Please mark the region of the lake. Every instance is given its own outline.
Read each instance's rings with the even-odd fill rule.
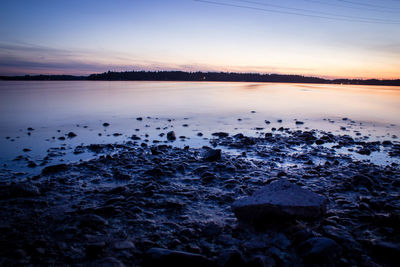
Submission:
[[[396,142],[400,132],[400,87],[376,86],[268,83],[224,82],[175,82],[99,81],[0,81],[0,161],[3,167],[32,172],[26,166],[26,161],[32,160],[39,162],[50,153],[56,156],[50,162],[71,161],[88,158],[93,155],[87,153],[77,154],[72,153],[76,146],[98,143],[120,143],[128,141],[133,134],[149,142],[167,142],[165,133],[174,129],[178,138],[173,144],[181,147],[185,146],[198,147],[209,144],[212,132],[225,131],[231,134],[240,133],[254,136],[271,131],[271,128],[316,129],[372,140],[390,140]],[[70,138],[66,136],[70,132],[76,133],[76,137]],[[104,127],[102,123],[108,123],[109,127]],[[392,162],[385,158],[381,162]],[[296,124],[298,120],[305,124]],[[12,160],[19,156],[20,160]]]

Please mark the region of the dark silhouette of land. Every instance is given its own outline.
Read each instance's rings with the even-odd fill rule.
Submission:
[[[137,71],[115,72],[108,71],[100,74],[92,74],[88,76],[56,75],[43,75],[7,76],[0,76],[0,80],[96,80],[119,81],[217,81],[240,82],[272,82],[295,83],[308,83],[331,84],[343,84],[366,85],[375,85],[400,86],[400,79],[390,80],[366,79],[336,79],[332,80],[316,77],[312,77],[297,75],[271,74],[247,73],[215,72],[194,72],[172,71]]]

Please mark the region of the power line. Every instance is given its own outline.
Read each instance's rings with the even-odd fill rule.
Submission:
[[[323,5],[338,7],[352,9],[357,10],[361,10],[377,12],[382,13],[393,13],[398,14],[398,12],[390,10],[382,10],[373,8],[363,7],[362,6],[360,7],[350,6],[341,4],[337,4],[329,2],[325,2],[317,0],[304,0],[302,1],[308,2],[315,3]],[[391,0],[394,1],[396,0]]]
[[[355,5],[371,7],[376,8],[386,9],[390,9],[393,10],[393,8],[386,7],[384,6],[377,5],[366,3],[362,3],[354,1],[344,0],[338,0],[336,1],[343,2]],[[394,9],[398,10],[398,8],[394,8]]]
[[[332,17],[318,15],[314,15],[295,12],[287,11],[275,10],[271,9],[259,8],[251,6],[240,5],[221,2],[210,1],[206,0],[195,0],[193,1],[199,2],[216,5],[233,7],[260,11],[276,13],[284,14],[301,16],[306,17],[319,18],[332,20],[341,21],[358,22],[365,23],[386,24],[400,24],[400,22],[394,22],[386,21],[388,22],[366,20],[356,19],[351,19]]]
[[[282,9],[286,9],[300,11],[311,13],[313,13],[318,12],[319,14],[337,17],[340,17],[352,19],[368,20],[378,22],[385,22],[400,23],[400,21],[389,20],[385,19],[373,18],[360,17],[356,16],[350,16],[325,12],[312,10],[299,8],[288,7],[279,5],[263,3],[258,2],[254,1],[242,0],[234,0],[237,1],[242,2],[259,5],[266,6],[276,7]]]

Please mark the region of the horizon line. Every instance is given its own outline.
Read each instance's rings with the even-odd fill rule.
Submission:
[[[132,73],[136,72],[155,73],[166,72],[166,73],[170,72],[171,73],[175,72],[190,73],[213,73],[228,74],[251,75],[257,75],[264,76],[262,75],[270,76],[274,75],[281,76],[292,76],[290,77],[297,76],[307,78],[313,78],[320,79],[328,81],[342,80],[365,81],[373,80],[382,81],[396,81],[400,80],[400,77],[391,79],[371,78],[326,78],[323,76],[306,75],[298,74],[291,74],[273,73],[251,72],[222,71],[195,71],[173,70],[129,70],[121,71],[107,70],[109,71],[91,73],[91,74],[82,75],[66,74],[32,74],[10,75],[0,75],[0,79],[5,78],[15,78],[38,77],[42,76],[57,77],[64,76],[69,77],[84,78],[88,78],[93,75],[101,75],[109,73]]]

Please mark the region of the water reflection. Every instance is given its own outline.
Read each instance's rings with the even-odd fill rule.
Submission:
[[[21,154],[24,148],[31,148],[30,156],[39,159],[44,157],[50,147],[58,147],[64,144],[66,151],[80,144],[120,142],[135,134],[144,139],[166,141],[158,135],[168,130],[174,129],[178,136],[187,136],[184,140],[175,142],[178,145],[200,146],[208,141],[196,135],[201,131],[205,138],[215,131],[241,132],[254,135],[258,132],[257,128],[269,131],[272,127],[311,128],[353,135],[361,133],[374,138],[390,138],[394,135],[399,135],[400,115],[400,87],[302,84],[219,82],[172,82],[46,81],[0,81],[0,159],[3,163]],[[78,137],[64,140],[58,140],[72,130]],[[305,121],[305,125],[295,125],[295,119]],[[354,123],[342,122],[343,117],[349,117]],[[27,127],[35,128],[28,136]],[[103,122],[111,123],[109,127],[102,127]],[[135,119],[139,116],[144,118],[143,122]],[[271,121],[270,125],[265,124],[265,120]],[[190,127],[181,127],[186,123]],[[114,136],[115,132],[123,135]],[[283,123],[277,123],[278,118]]]

